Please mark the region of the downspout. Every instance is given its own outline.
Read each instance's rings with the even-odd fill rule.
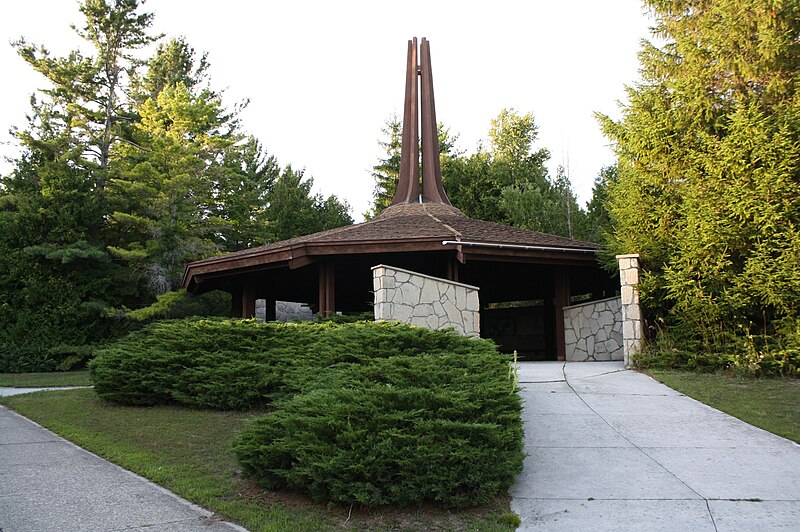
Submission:
[[[453,245],[473,247],[484,247],[502,249],[515,249],[524,250],[547,251],[564,252],[595,253],[599,250],[591,249],[572,248],[560,247],[537,246],[506,244],[458,241],[445,240],[441,242],[444,245]]]

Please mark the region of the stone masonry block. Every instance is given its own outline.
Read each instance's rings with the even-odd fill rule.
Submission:
[[[458,309],[454,304],[447,300],[443,305],[447,315],[449,321],[455,323],[459,322],[461,317],[460,311]]]
[[[621,286],[621,301],[623,305],[628,305],[634,302],[633,298],[634,296],[634,290],[632,286],[626,285]]]
[[[432,305],[428,304],[418,304],[413,307],[412,317],[426,317],[432,314]]]
[[[632,321],[628,320],[623,323],[623,328],[622,332],[623,336],[626,340],[634,337],[634,326]]]
[[[467,295],[466,309],[477,312],[480,309],[478,292],[475,290],[470,290]]]
[[[402,292],[403,302],[410,305],[415,305],[419,304],[420,300],[421,289],[413,284],[411,283],[403,283],[400,287],[400,291]]]
[[[427,327],[427,321],[425,317],[419,316],[413,316],[410,321],[410,325],[420,327]]]
[[[425,279],[421,294],[420,302],[425,303],[432,303],[439,300],[440,295],[437,286],[438,283],[430,279]]]
[[[413,311],[413,307],[408,305],[398,304],[393,305],[393,306],[391,319],[396,321],[407,322],[411,317]]]
[[[374,303],[377,304],[386,302],[387,300],[388,291],[384,289],[379,289],[374,292]]]
[[[456,301],[456,306],[460,309],[466,308],[466,290],[464,287],[458,286],[455,287]]]
[[[439,320],[437,316],[433,314],[430,315],[426,317],[426,324],[427,328],[434,330],[438,329]]]

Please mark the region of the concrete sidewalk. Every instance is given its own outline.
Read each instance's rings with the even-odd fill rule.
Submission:
[[[526,456],[524,470],[512,488],[512,509],[523,518],[520,530],[595,531],[735,531],[800,530],[800,446],[748,424],[687,397],[637,372],[624,370],[621,362],[601,363],[522,363],[520,369]]]
[[[193,531],[219,532],[245,529],[217,519],[213,514],[140,477],[80,448],[0,405],[0,532],[87,531],[137,530],[186,532]]]

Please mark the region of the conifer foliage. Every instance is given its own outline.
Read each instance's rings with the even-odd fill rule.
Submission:
[[[800,83],[800,7],[796,0],[647,0],[656,22],[655,33],[663,45],[645,44],[640,53],[643,81],[629,90],[629,100],[618,123],[601,116],[604,131],[614,141],[619,159],[619,176],[609,185],[607,206],[613,227],[608,240],[611,253],[640,253],[644,267],[643,300],[651,312],[651,323],[680,332],[682,346],[719,352],[744,342],[755,359],[797,350],[798,312],[800,297]]]
[[[177,403],[193,407],[235,409],[270,406],[270,410],[241,434],[234,450],[244,470],[266,489],[292,489],[324,501],[371,506],[435,502],[449,506],[467,506],[484,503],[507,490],[523,466],[521,404],[516,388],[515,375],[508,355],[501,355],[491,341],[465,338],[451,331],[435,331],[386,322],[263,324],[251,320],[193,319],[155,322],[106,347],[90,365],[97,392],[103,398],[124,404],[154,404]]]
[[[0,177],[0,370],[51,369],[60,363],[52,353],[65,351],[64,347],[96,343],[125,331],[125,310],[147,306],[156,296],[178,288],[185,262],[351,222],[348,206],[334,197],[310,196],[310,179],[286,180],[279,195],[274,189],[282,170],[256,139],[243,132],[237,116],[246,102],[228,108],[208,80],[208,61],[181,38],[156,43],[163,38],[150,32],[154,16],[144,11],[138,0],[83,0],[78,7],[85,21],[72,28],[86,41],[88,52],[74,51],[58,58],[46,48],[21,39],[13,44],[21,57],[43,76],[46,86],[32,98],[28,125],[16,132],[22,151],[11,174]],[[301,197],[296,209],[272,209],[290,194]],[[313,219],[314,225],[291,222],[293,218]],[[282,173],[303,176],[289,167]],[[155,47],[150,59],[140,59]]]

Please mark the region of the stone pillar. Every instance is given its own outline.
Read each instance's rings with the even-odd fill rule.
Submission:
[[[643,324],[637,286],[639,282],[639,254],[629,254],[616,256],[619,263],[620,277],[623,344],[624,363],[626,367],[630,366],[632,356],[640,351],[643,339]]]

